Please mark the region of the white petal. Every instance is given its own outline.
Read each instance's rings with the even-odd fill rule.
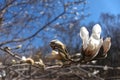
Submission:
[[[87,46],[88,41],[89,37],[89,33],[87,29],[85,27],[81,27],[80,32],[80,36],[83,42],[83,48],[84,50]]]

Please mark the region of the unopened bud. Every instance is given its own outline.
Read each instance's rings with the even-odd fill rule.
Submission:
[[[23,45],[18,45],[17,48],[21,48],[22,46]]]

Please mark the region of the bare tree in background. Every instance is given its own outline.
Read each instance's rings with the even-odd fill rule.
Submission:
[[[75,0],[71,1],[67,0],[27,0],[23,1],[15,0],[3,0],[1,1],[0,2],[0,41],[0,46],[6,45],[10,45],[23,44],[24,48],[23,46],[24,51],[27,51],[26,48],[31,48],[46,45],[52,39],[54,39],[57,33],[54,31],[56,30],[54,26],[57,25],[64,25],[63,28],[68,27],[65,25],[72,25],[71,21],[74,22],[83,20],[87,14],[84,14],[85,10],[86,0]],[[18,43],[13,43],[16,42]]]
[[[106,36],[110,36],[112,39],[112,46],[110,51],[110,55],[109,53],[110,57],[108,57],[110,62],[113,62],[109,64],[111,64],[115,66],[116,66],[120,65],[119,63],[119,59],[120,55],[119,57],[120,53],[119,55],[120,49],[120,34],[119,36],[120,32],[120,26],[119,28],[120,22],[120,15],[114,16],[116,15],[108,14],[106,13],[105,15],[105,13],[101,15],[101,20],[100,21],[104,29],[104,35]]]

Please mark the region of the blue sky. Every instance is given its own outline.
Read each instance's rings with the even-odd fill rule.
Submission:
[[[107,13],[116,14],[114,15],[120,14],[120,0],[86,0],[88,1],[87,6],[90,8],[86,9],[86,13],[87,12],[91,14],[90,17],[86,18],[85,22],[89,22],[88,23],[92,21],[96,22],[96,20],[97,22],[101,13]],[[33,9],[32,11],[31,8],[30,9],[28,5],[28,8],[25,10],[28,10],[29,14],[31,12],[32,13],[33,12],[33,14],[37,15],[37,12],[34,12],[36,10]],[[36,26],[38,25],[35,25],[37,21],[40,22],[44,23],[42,22],[44,22],[42,18],[41,20],[42,20],[41,22],[38,18],[38,20],[31,23]],[[4,0],[0,0],[0,4],[2,2],[3,4]],[[15,9],[15,8],[11,11],[15,10],[15,11],[19,9]],[[41,9],[39,7],[41,6],[37,5],[40,6],[37,8]],[[24,31],[25,33],[27,32],[25,31]],[[27,35],[28,34],[24,35],[27,36]],[[60,11],[62,10],[57,10]],[[9,16],[8,14],[7,17]],[[34,31],[36,30],[31,30]],[[36,43],[37,44],[40,42]],[[23,14],[22,12],[21,14]],[[41,32],[40,34],[42,34]],[[23,35],[22,36],[23,38]]]
[[[110,13],[115,15],[120,14],[120,0],[88,0],[88,4],[87,4],[89,8],[88,12],[91,14],[90,17],[85,20],[85,21],[89,22],[88,23],[92,21],[96,22],[98,20],[101,13]]]

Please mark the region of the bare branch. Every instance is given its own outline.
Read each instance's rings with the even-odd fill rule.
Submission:
[[[66,13],[65,12],[64,10],[62,13],[57,16],[52,20],[43,26],[42,28],[38,29],[38,31],[37,31],[32,35],[26,38],[22,39],[15,39],[8,41],[7,41],[0,43],[0,46],[10,43],[15,42],[21,42],[25,41],[34,37],[40,32],[51,24],[55,21],[61,16]]]
[[[97,68],[105,70],[116,70],[114,69],[119,70],[120,70],[120,67],[113,67],[107,66],[95,65],[81,65],[78,67],[89,68]]]
[[[12,1],[6,4],[0,11],[0,18],[3,17],[4,14],[11,5],[12,7],[12,5],[15,1],[16,0],[12,0]]]

